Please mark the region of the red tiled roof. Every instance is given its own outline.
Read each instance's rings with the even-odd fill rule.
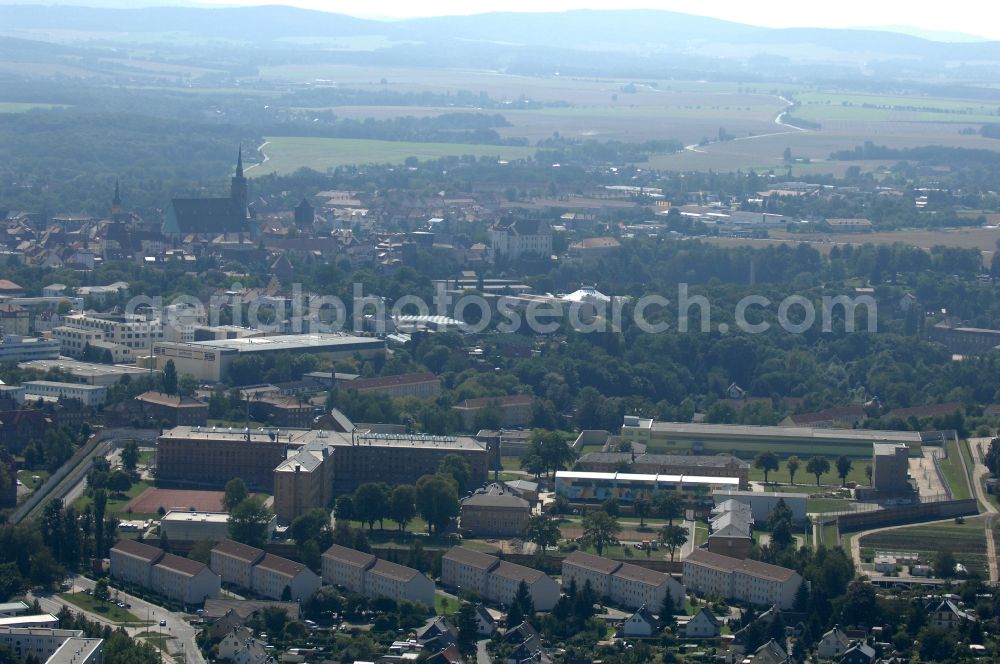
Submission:
[[[226,539],[219,542],[212,550],[248,563],[252,563],[260,558],[264,553],[264,551],[229,539]]]
[[[475,550],[459,546],[453,546],[442,558],[454,561],[484,570],[490,570],[500,562],[498,558]]]
[[[156,547],[132,540],[128,539],[122,539],[115,544],[112,550],[153,563],[164,555],[164,551]]]
[[[167,553],[155,564],[157,566],[172,570],[188,576],[195,576],[208,567],[203,563],[168,553]]]

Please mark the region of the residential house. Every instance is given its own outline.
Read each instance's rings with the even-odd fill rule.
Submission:
[[[857,643],[846,651],[840,660],[840,664],[874,664],[876,657],[875,649],[864,643]]]
[[[622,634],[626,637],[640,637],[645,638],[652,637],[658,629],[658,622],[654,615],[643,605],[631,616],[624,623],[622,629]]]
[[[482,604],[476,604],[475,609],[475,616],[477,627],[477,635],[488,638],[497,631],[497,627],[496,622],[492,616]]]
[[[197,604],[218,596],[220,591],[220,577],[202,563],[167,553],[158,548],[132,540],[122,539],[110,550],[110,570],[112,578],[127,584],[134,584],[173,600],[187,604]]]
[[[552,254],[552,232],[548,223],[539,219],[531,219],[517,218],[503,220],[495,224],[491,229],[491,250],[494,258],[507,258],[513,260],[523,255],[531,255],[547,257]]]
[[[372,554],[334,544],[322,554],[322,578],[324,583],[343,587],[354,593],[364,593],[366,571],[375,564],[376,557]]]
[[[714,638],[719,636],[723,624],[708,607],[702,607],[688,622],[684,630],[684,636],[687,638]]]
[[[837,625],[823,635],[817,646],[817,653],[820,658],[831,659],[840,657],[847,651],[851,644],[850,639]]]
[[[789,664],[791,661],[786,648],[780,645],[773,638],[765,644],[761,646],[755,651],[751,661],[755,664]]]
[[[242,588],[250,588],[252,581],[252,566],[263,557],[264,551],[226,538],[211,549],[210,560],[210,567],[215,573],[219,574],[223,582]]]
[[[420,602],[428,606],[434,606],[434,583],[418,570],[378,559],[373,555],[338,545],[332,545],[322,556],[323,581],[330,584],[341,586],[352,592],[363,594],[373,597],[387,597],[397,601],[405,600],[413,602]]]
[[[929,626],[946,630],[957,629],[965,622],[976,621],[976,616],[959,607],[952,600],[935,600],[926,605],[925,610],[927,614],[927,622]]]
[[[270,553],[266,554],[252,566],[251,584],[250,589],[261,596],[276,599],[299,601],[304,601],[321,587],[321,579],[305,565]]]
[[[250,628],[240,626],[222,638],[218,645],[218,659],[231,662],[233,664],[262,664],[272,660],[270,651],[266,642],[258,638]]]

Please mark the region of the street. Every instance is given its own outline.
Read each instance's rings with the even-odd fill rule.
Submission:
[[[186,622],[180,614],[174,613],[122,591],[113,590],[112,595],[117,594],[121,600],[132,605],[128,611],[144,622],[148,620],[149,625],[137,627],[125,627],[128,634],[133,637],[142,632],[157,632],[173,638],[164,642],[169,653],[184,656],[184,661],[190,664],[206,664],[195,641],[198,630]],[[27,593],[28,601],[37,599],[43,610],[55,616],[64,605],[72,611],[86,615],[88,619],[117,628],[118,625],[62,599],[57,594],[41,595]],[[75,576],[70,579],[73,585],[73,592],[82,592],[87,589],[94,590],[95,582],[83,576]],[[166,626],[159,627],[160,620],[166,620]]]

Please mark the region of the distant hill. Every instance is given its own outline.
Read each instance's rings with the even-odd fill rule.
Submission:
[[[128,33],[129,41],[141,40],[144,34],[160,39],[167,32],[204,40],[229,39],[260,44],[291,40],[378,36],[395,43],[408,42],[407,57],[428,58],[419,48],[441,50],[479,44],[514,52],[522,49],[561,52],[584,51],[642,55],[671,54],[708,58],[747,59],[763,55],[805,60],[847,61],[922,60],[938,64],[947,61],[1000,62],[1000,42],[943,43],[893,31],[806,28],[776,29],[751,26],[717,19],[657,10],[578,10],[561,13],[498,13],[389,21],[367,20],[344,15],[279,6],[219,8],[170,7],[102,8],[75,6],[4,5],[0,32],[15,36],[35,35],[47,30],[102,33]]]

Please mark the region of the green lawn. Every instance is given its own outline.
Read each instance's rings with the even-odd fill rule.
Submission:
[[[957,500],[966,499],[972,497],[963,457],[960,451],[960,446],[954,441],[947,441],[947,458],[940,460],[940,467],[945,480],[951,490],[953,498]]]
[[[40,486],[47,480],[50,475],[49,471],[41,470],[21,470],[17,472],[17,479],[21,481],[23,485],[32,491],[36,490]],[[36,477],[39,479],[32,479]]]
[[[273,173],[290,174],[303,167],[323,172],[338,166],[351,165],[395,163],[400,165],[412,156],[420,160],[431,160],[452,156],[495,156],[500,159],[518,159],[532,157],[535,153],[535,148],[453,143],[428,143],[355,139],[283,137],[266,137],[268,144],[263,149],[269,161],[248,171],[248,175],[254,177]]]
[[[445,596],[440,593],[435,593],[435,614],[441,616],[450,616],[456,613],[460,607],[460,601]]]
[[[826,548],[831,548],[839,544],[839,528],[835,519],[822,525],[822,542]]]
[[[106,514],[117,514],[122,513],[127,503],[147,489],[152,486],[151,482],[143,480],[132,485],[128,492],[120,495],[110,494],[106,508]],[[84,495],[73,502],[73,507],[80,511],[86,508],[86,506],[92,504],[92,497]],[[138,518],[138,515],[132,515]]]
[[[84,593],[63,593],[58,596],[82,609],[103,617],[111,622],[120,623],[139,623],[140,619],[130,612],[111,603],[103,603],[96,601],[92,595]]]
[[[852,501],[844,499],[830,498],[810,498],[807,502],[807,512],[812,513],[838,512],[849,510]]]

